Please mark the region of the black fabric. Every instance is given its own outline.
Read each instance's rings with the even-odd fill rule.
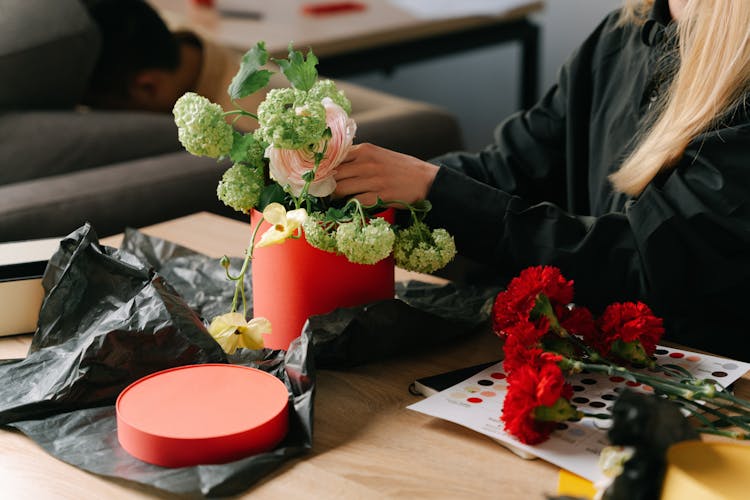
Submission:
[[[750,361],[750,343],[746,339],[744,308],[750,296],[746,289],[750,276],[750,171],[747,167],[750,138],[750,120],[746,109],[737,110],[717,127],[696,137],[673,169],[655,179],[637,199],[613,191],[607,177],[619,168],[649,119],[649,110],[668,84],[670,71],[677,63],[666,0],[657,0],[650,22],[643,26],[618,24],[619,11],[608,15],[561,69],[558,81],[532,109],[511,116],[496,129],[495,142],[477,154],[453,153],[433,160],[442,167],[428,196],[434,206],[427,221],[454,233],[459,253],[497,268],[510,277],[526,266],[542,264],[559,266],[566,277],[575,281],[577,302],[597,310],[614,301],[642,299],[665,319],[667,339]],[[663,35],[651,36],[656,22]],[[649,30],[646,44],[643,30]]]
[[[129,229],[119,250],[100,245],[91,226],[86,225],[64,239],[45,272],[43,283],[47,294],[40,312],[39,325],[26,359],[0,361],[0,424],[17,428],[58,459],[96,474],[126,479],[174,493],[194,495],[225,496],[242,492],[288,459],[312,448],[315,366],[338,369],[436,346],[461,338],[486,325],[498,288],[439,286],[411,281],[396,288],[398,298],[334,311],[329,314],[311,317],[287,351],[239,349],[234,355],[226,355],[204,328],[205,319],[228,311],[234,292],[217,260],[172,243]],[[126,385],[143,376],[170,367],[208,362],[232,363],[264,370],[285,382],[290,398],[290,427],[287,436],[274,450],[225,464],[163,469],[137,460],[120,447],[116,434],[115,398]],[[237,275],[244,259],[231,258],[230,273]]]

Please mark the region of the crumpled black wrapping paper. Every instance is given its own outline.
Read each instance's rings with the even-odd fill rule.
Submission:
[[[222,496],[240,493],[290,457],[303,453],[312,446],[312,432],[315,366],[338,369],[427,348],[466,335],[486,322],[497,288],[438,286],[415,282],[397,285],[397,298],[311,317],[289,350],[241,350],[227,357],[205,330],[206,319],[228,311],[233,292],[218,261],[172,243],[128,229],[120,251],[99,245],[94,231],[88,224],[64,239],[48,267],[43,282],[47,295],[40,311],[39,326],[26,359],[0,362],[0,424],[17,428],[61,460],[93,473],[126,479],[178,494]],[[122,450],[117,440],[114,401],[123,387],[147,374],[180,365],[226,361],[265,370],[284,381],[290,393],[290,432],[273,452],[256,455],[232,463],[170,469],[143,463]],[[241,259],[232,259],[232,271],[239,269]]]

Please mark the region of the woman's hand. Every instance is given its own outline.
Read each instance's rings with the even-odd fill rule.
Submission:
[[[365,205],[375,204],[377,198],[386,201],[402,201],[410,203],[425,199],[437,174],[439,167],[410,156],[396,152],[367,143],[351,146],[345,159],[337,168],[335,179],[337,183],[334,195],[340,197],[355,197]]]

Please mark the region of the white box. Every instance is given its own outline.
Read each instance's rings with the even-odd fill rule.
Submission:
[[[59,246],[60,237],[48,239],[6,243],[0,243],[0,336],[35,332],[40,308],[44,295],[44,291],[41,284],[41,277],[49,259]]]

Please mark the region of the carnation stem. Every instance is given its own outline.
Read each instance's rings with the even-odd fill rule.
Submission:
[[[716,435],[733,439],[740,440],[746,440],[749,438],[748,434],[734,431],[730,431],[722,430],[711,427],[699,427],[694,429],[700,433],[707,434]]]
[[[609,375],[619,375],[639,382],[648,384],[657,391],[669,395],[683,397],[690,400],[703,398],[710,399],[715,394],[705,393],[705,387],[686,383],[673,382],[668,379],[647,375],[639,372],[633,372],[621,366],[608,364],[609,365],[586,363],[579,361],[575,361],[564,357],[560,364],[563,369],[568,369],[578,372],[585,370],[597,373],[603,373]]]
[[[733,425],[746,431],[750,431],[750,425],[745,422],[738,420],[734,417],[725,414],[707,405],[702,405],[693,401],[678,396],[678,400],[684,404],[688,405],[697,410],[701,410],[728,422]],[[689,409],[693,414],[696,412],[690,409]]]

